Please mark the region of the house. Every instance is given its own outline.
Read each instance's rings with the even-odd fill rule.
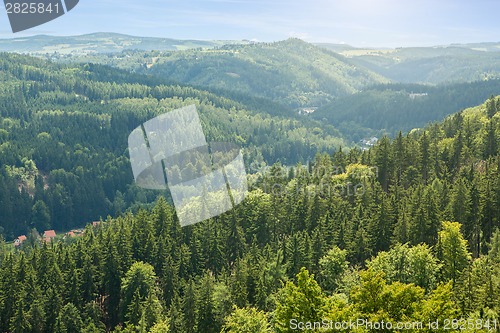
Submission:
[[[72,230],[66,233],[65,234],[63,238],[64,239],[71,238],[80,237],[84,235],[84,230],[82,229],[72,229]]]
[[[26,242],[27,237],[24,235],[19,236],[17,239],[14,240],[14,246],[17,247],[21,245],[25,240]]]
[[[303,108],[299,109],[298,114],[301,115],[309,115],[315,112],[318,108],[316,107],[306,107],[308,108]]]
[[[100,226],[101,222],[102,221],[96,221],[92,222],[93,227],[95,228],[99,226]]]
[[[373,146],[378,142],[378,138],[376,137],[372,137],[368,139],[364,139],[360,140],[360,144],[364,150],[366,150]]]
[[[44,232],[43,236],[43,240],[46,242],[51,242],[56,236],[56,232],[53,230],[48,230]]]
[[[75,237],[82,236],[84,234],[85,230],[80,228],[81,229],[74,229],[70,231],[70,232],[74,234]]]

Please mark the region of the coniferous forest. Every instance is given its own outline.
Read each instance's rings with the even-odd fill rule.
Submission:
[[[477,331],[500,331],[500,98],[493,96],[480,105],[455,113],[443,121],[391,137],[383,137],[369,149],[361,149],[344,139],[340,131],[326,122],[290,114],[285,108],[269,100],[226,94],[222,96],[209,91],[95,64],[58,64],[20,55],[0,54],[0,230],[4,238],[0,243],[0,332],[131,332],[234,333],[293,332],[299,330],[338,332],[412,331],[416,332]],[[196,103],[208,140],[232,142],[243,147],[250,188],[247,198],[232,211],[192,226],[181,228],[168,192],[143,190],[134,185],[127,149],[127,135],[143,122],[167,111]],[[40,240],[40,234],[53,228],[60,236],[50,241]],[[79,236],[63,235],[73,229],[85,228]],[[12,242],[22,234],[27,238],[17,247]]]

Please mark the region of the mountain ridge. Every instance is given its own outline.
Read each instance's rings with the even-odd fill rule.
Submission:
[[[245,43],[236,41],[200,40],[186,40],[170,38],[150,37],[145,37],[106,32],[97,32],[88,34],[71,36],[55,36],[44,34],[26,37],[19,37],[4,39],[0,39],[0,52],[8,52],[27,53],[35,55],[43,55],[52,53],[67,54],[74,54],[111,53],[134,49],[143,50],[151,50],[170,51],[194,48],[211,48],[225,44],[240,43]]]

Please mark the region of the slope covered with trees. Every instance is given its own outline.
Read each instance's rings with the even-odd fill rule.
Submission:
[[[232,211],[194,226],[180,228],[173,208],[161,197],[154,208],[126,214],[96,228],[88,227],[82,238],[64,243],[36,245],[27,244],[16,254],[2,252],[0,271],[0,330],[18,332],[178,332],[292,332],[301,327],[318,323],[333,333],[336,323],[363,320],[367,322],[407,323],[410,331],[435,332],[436,321],[440,331],[489,331],[498,329],[500,284],[500,155],[500,98],[491,98],[484,104],[449,117],[443,122],[392,140],[384,136],[371,150],[338,151],[333,154],[320,154],[309,164],[286,169],[277,163],[267,170],[250,176],[251,190],[244,202]],[[367,324],[346,331],[367,332],[380,330]]]
[[[306,120],[284,114],[283,108],[271,103],[252,98],[241,98],[239,102],[186,86],[166,85],[162,80],[152,77],[137,75],[99,65],[60,65],[28,57],[3,53],[0,58],[0,77],[2,81],[0,88],[0,232],[9,240],[26,233],[34,227],[40,232],[47,229],[67,230],[109,214],[114,215],[138,204],[146,204],[154,200],[158,193],[144,191],[134,186],[127,150],[127,138],[131,131],[149,119],[182,106],[197,104],[208,141],[228,141],[243,147],[251,170],[279,161],[288,165],[307,161],[320,151],[332,151],[337,147],[344,145],[339,133],[332,127],[313,120]]]
[[[441,121],[447,116],[459,110],[477,105],[490,96],[500,93],[499,69],[495,62],[499,53],[496,44],[472,45],[432,48],[407,48],[392,50],[362,50],[343,45],[312,45],[296,39],[273,43],[257,43],[241,45],[228,45],[213,49],[196,49],[179,52],[141,51],[127,51],[118,53],[87,55],[74,55],[62,60],[78,62],[87,61],[104,64],[134,72],[147,73],[162,79],[165,83],[180,82],[201,87],[219,95],[236,100],[252,96],[274,101],[290,114],[297,112],[296,108],[316,110],[311,116],[321,121],[325,119],[341,130],[342,134],[354,143],[371,136],[396,135],[399,130],[406,132],[434,121]],[[420,78],[429,71],[434,71],[439,80]],[[436,69],[426,62],[443,62],[443,68]],[[397,75],[392,72],[397,66],[407,68]],[[446,78],[451,72],[464,77]],[[389,79],[394,82],[406,82],[389,84]]]
[[[436,86],[409,84],[398,84],[380,85],[368,88],[361,92],[340,98],[331,103],[320,108],[313,113],[312,117],[319,120],[325,119],[337,128],[348,138],[356,142],[371,135],[381,136],[385,133],[393,137],[400,131],[407,132],[415,128],[421,128],[432,122],[440,121],[459,110],[471,107],[480,103],[492,95],[500,94],[500,80],[488,80],[469,83],[461,83]]]
[[[178,52],[159,57],[157,61],[147,72],[170,78],[176,81],[199,86],[234,90],[268,98],[292,107],[309,106],[318,106],[334,98],[355,92],[369,85],[386,82],[385,78],[367,70],[362,67],[353,65],[345,58],[337,54],[322,49],[297,39],[288,40],[269,44],[261,43],[246,45],[223,46],[215,50]]]
[[[199,49],[171,52],[139,52],[128,51],[123,53],[104,55],[71,57],[67,61],[92,61],[138,72],[152,74],[172,81],[215,90],[227,90],[270,99],[281,104],[295,108],[306,106],[319,106],[340,96],[344,96],[360,90],[367,86],[379,83],[388,83],[387,79],[364,68],[353,64],[346,58],[340,55],[297,39],[290,39],[274,43],[258,43],[226,45],[210,49]]]
[[[482,44],[471,44],[428,47],[412,47],[387,50],[347,50],[339,52],[350,58],[353,63],[367,68],[396,82],[409,83],[419,83],[436,84],[456,82],[469,82],[492,78],[500,78],[499,43],[484,43]]]

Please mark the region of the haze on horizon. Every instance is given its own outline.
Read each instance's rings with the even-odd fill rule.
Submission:
[[[262,0],[194,0],[190,1],[174,0],[121,0],[117,6],[117,0],[103,0],[97,1],[81,0],[79,5],[71,12],[58,19],[23,33],[12,34],[4,8],[0,14],[0,38],[13,38],[43,34],[54,35],[78,35],[99,32],[113,32],[137,36],[182,39],[215,40],[238,40],[275,41],[295,36],[309,42],[342,43],[360,47],[398,47],[443,45],[457,43],[496,42],[500,40],[500,24],[498,20],[500,2],[493,0],[443,0],[438,2],[433,0],[412,1],[402,0],[312,0],[308,2],[293,0],[266,1]]]

